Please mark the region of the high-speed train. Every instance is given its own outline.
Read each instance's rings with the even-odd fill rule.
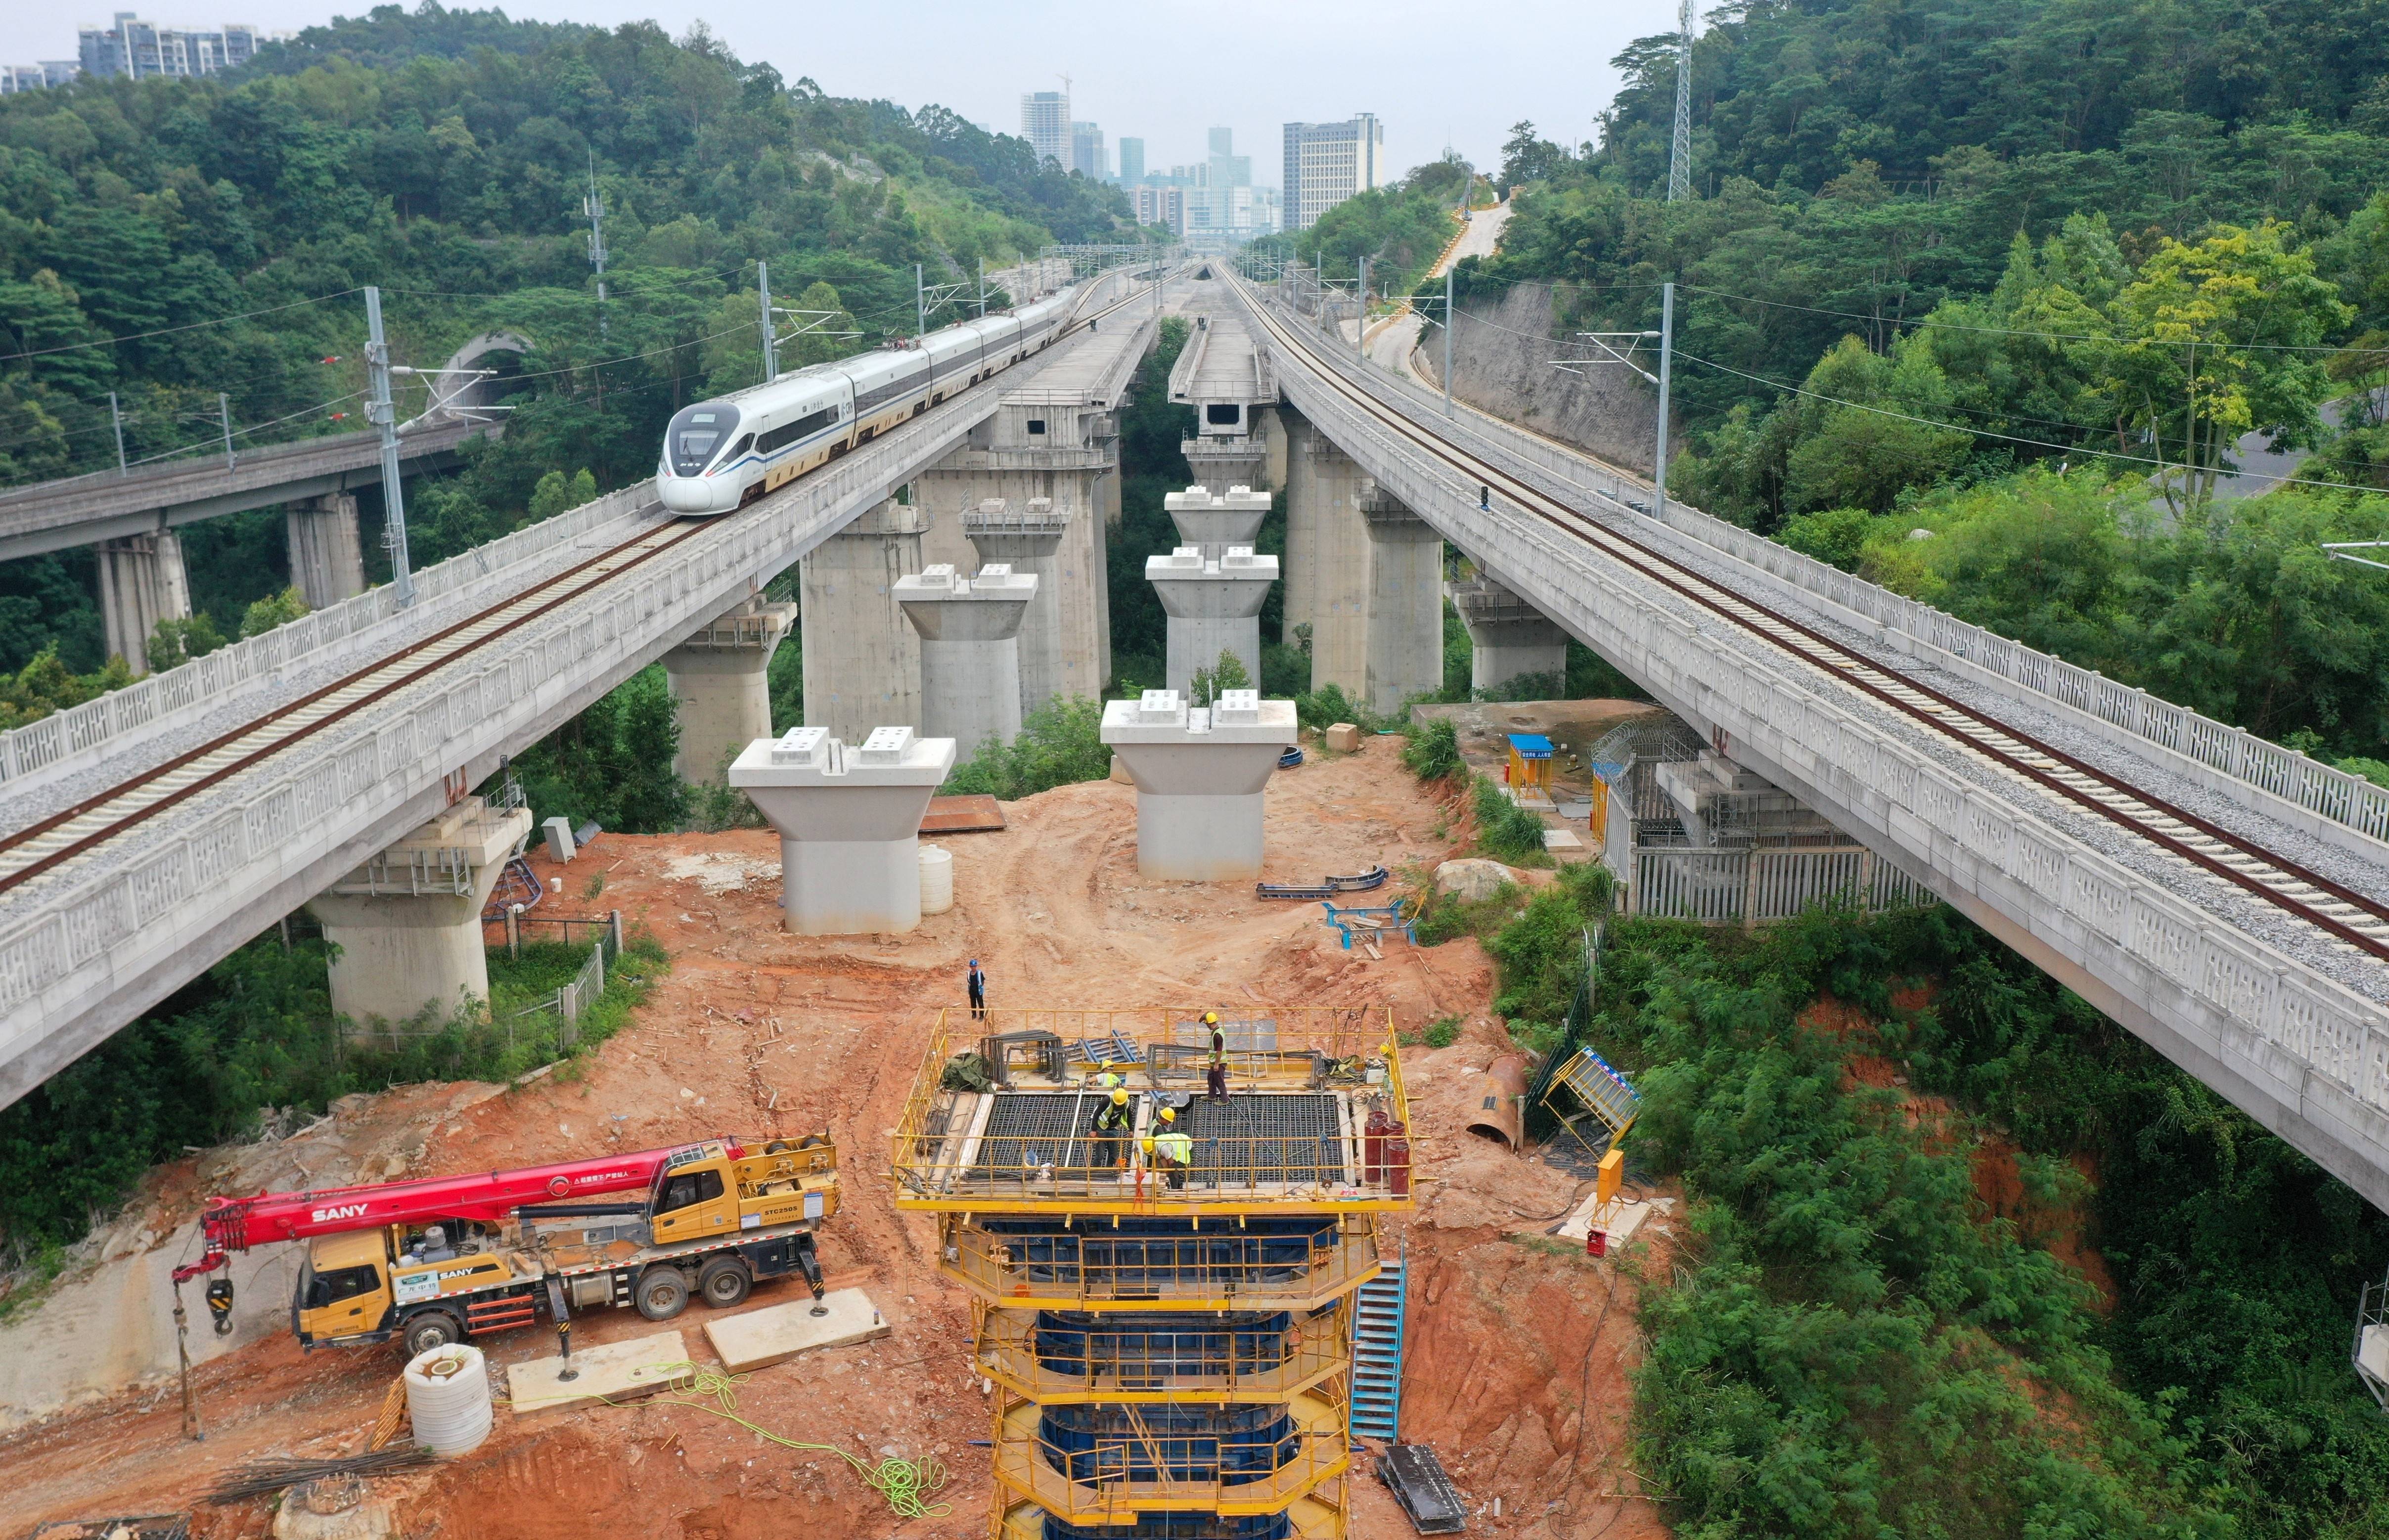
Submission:
[[[1059,338],[1076,296],[1067,290],[1014,312],[943,328],[906,345],[782,374],[775,380],[684,408],[669,424],[657,475],[664,506],[681,514],[709,515],[730,512],[869,439],[1018,363]]]

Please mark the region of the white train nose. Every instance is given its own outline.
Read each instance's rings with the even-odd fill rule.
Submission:
[[[681,513],[708,513],[716,511],[716,489],[711,480],[703,477],[676,477],[658,482],[659,499],[668,509]]]

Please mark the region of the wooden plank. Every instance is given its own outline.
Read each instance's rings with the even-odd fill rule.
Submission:
[[[977,832],[1001,832],[1008,826],[996,798],[987,794],[957,796],[932,797],[919,828],[919,834],[939,835]]]

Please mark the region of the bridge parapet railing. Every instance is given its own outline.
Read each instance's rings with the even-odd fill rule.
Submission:
[[[2169,1031],[2205,1079],[2375,1202],[2389,1206],[2389,1173],[2360,1152],[2389,1147],[2389,1012],[2317,964],[2291,956],[2178,892],[1979,786],[1874,720],[1816,693],[1805,669],[1693,625],[1631,574],[1567,543],[1549,526],[1477,512],[1475,486],[1460,486],[1461,474],[1394,434],[1289,360],[1280,369],[1295,404],[1412,507],[1435,510],[1438,525],[1516,579],[1520,594],[1667,701],[1718,724],[1816,791],[1837,822],[1924,874],[1935,892],[1971,894]]]
[[[973,389],[773,495],[738,518],[712,521],[667,555],[639,566],[630,585],[561,605],[509,632],[505,647],[479,650],[303,741],[306,745],[194,796],[161,816],[154,836],[115,863],[78,862],[0,896],[0,1105],[26,1088],[24,1062],[36,1080],[72,1056],[43,1065],[32,1045],[72,1034],[95,973],[136,978],[220,923],[328,861],[363,832],[385,828],[393,838],[433,810],[421,800],[439,786],[442,767],[480,765],[562,720],[713,615],[757,577],[778,571],[960,440],[1013,380],[1001,378]],[[643,504],[645,483],[519,533],[556,543]],[[474,563],[500,571],[502,541],[445,563],[459,588],[475,580]],[[323,883],[355,868],[353,857]]]
[[[1658,517],[1667,528],[1837,606],[2019,687],[2095,718],[2123,733],[2282,799],[2325,821],[2345,826],[2372,839],[2389,841],[2389,788],[2071,663],[1899,594],[1670,498]],[[1361,366],[1335,349],[1321,355],[1340,373],[1380,396],[1501,449],[1627,511],[1649,515],[1655,493],[1646,479],[1457,403],[1452,418],[1444,418],[1441,396],[1402,375]],[[1288,311],[1287,324],[1309,326],[1311,320]]]
[[[155,727],[230,690],[275,676],[323,648],[357,639],[374,628],[407,617],[518,564],[654,503],[652,482],[641,482],[425,568],[415,575],[415,605],[402,609],[388,584],[377,587],[68,709],[0,734],[0,785],[104,747],[126,733]]]

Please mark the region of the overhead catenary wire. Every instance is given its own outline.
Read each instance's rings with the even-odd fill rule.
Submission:
[[[1779,390],[1839,406],[1961,434],[1992,439],[2072,454],[2085,454],[2102,459],[2151,465],[2168,470],[2191,468],[2184,463],[2132,454],[2079,444],[2061,444],[1950,423],[1853,401],[1773,380],[1693,355],[1677,348],[1674,356]],[[2379,494],[2384,488],[2285,477],[2278,479],[2305,487]]]
[[[2204,337],[2137,337],[2094,333],[2060,333],[1935,321],[1929,315],[1914,318],[1871,315],[1736,294],[1685,283],[1683,289],[1737,302],[1864,322],[1873,325],[1921,329],[1950,330],[2060,341],[2101,342],[2125,346],[2216,346],[2245,350],[2286,351],[2334,355],[2349,350],[2343,346],[2321,344],[2307,345],[2247,342]]]
[[[359,286],[330,294],[214,318],[124,335],[0,354],[0,363],[119,344],[219,325],[333,300],[362,292]]]

